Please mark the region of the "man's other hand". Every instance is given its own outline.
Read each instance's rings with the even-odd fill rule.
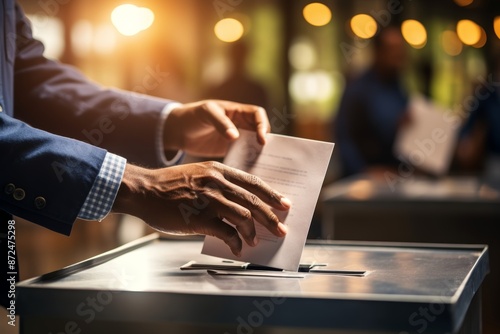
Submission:
[[[237,139],[239,135],[238,128],[255,131],[259,142],[264,145],[266,133],[270,132],[270,126],[266,111],[262,107],[221,100],[206,100],[182,105],[172,110],[165,123],[164,134],[164,146],[166,151],[182,150],[194,156],[217,158],[224,156],[231,141]]]

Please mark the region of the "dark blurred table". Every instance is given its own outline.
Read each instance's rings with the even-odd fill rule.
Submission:
[[[21,333],[300,333],[398,333],[481,333],[481,286],[489,270],[488,249],[486,245],[434,245],[424,244],[310,241],[306,246],[301,261],[308,263],[328,263],[327,268],[339,270],[367,270],[365,277],[336,276],[322,273],[306,273],[304,278],[281,278],[234,276],[213,276],[204,271],[181,271],[179,267],[191,260],[205,262],[213,258],[200,254],[202,241],[164,240],[152,235],[117,250],[47,275],[18,283],[17,307],[21,322]]]
[[[500,333],[500,319],[498,312],[500,305],[500,235],[497,231],[500,220],[500,194],[497,182],[487,181],[474,177],[460,176],[437,179],[418,177],[394,179],[376,178],[365,175],[358,175],[348,178],[342,179],[325,187],[320,199],[322,214],[322,237],[326,239],[379,241],[486,244],[490,245],[491,272],[484,284],[484,315],[485,333]]]

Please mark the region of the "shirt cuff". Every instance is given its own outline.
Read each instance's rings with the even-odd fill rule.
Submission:
[[[168,160],[165,155],[164,145],[163,141],[164,127],[165,122],[172,110],[182,105],[181,103],[174,102],[167,104],[164,108],[161,113],[161,119],[158,126],[157,135],[156,145],[157,149],[157,156],[158,160],[165,166],[171,166],[179,163],[184,156],[184,152],[180,150],[177,153],[172,159]]]
[[[127,161],[126,159],[117,155],[108,152],[106,155],[98,175],[78,215],[79,219],[98,221],[102,220],[108,215],[111,210],[119,189],[125,169]]]

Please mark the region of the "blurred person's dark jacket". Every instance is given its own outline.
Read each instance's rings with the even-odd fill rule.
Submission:
[[[342,160],[343,176],[364,172],[368,166],[396,166],[400,162],[393,156],[393,147],[398,128],[402,118],[405,114],[408,102],[408,97],[399,80],[383,81],[374,70],[370,69],[352,82],[345,89],[334,125],[334,132],[336,136],[336,143]]]
[[[348,82],[342,97],[338,111],[333,123],[333,131],[336,148],[339,152],[342,171],[342,176],[373,171],[378,172],[387,168],[392,169],[397,168],[399,162],[393,155],[394,142],[399,128],[409,119],[407,109],[409,100],[401,78],[407,62],[407,46],[404,40],[399,26],[390,26],[380,28],[378,33],[372,40],[374,60],[371,66],[362,74]]]

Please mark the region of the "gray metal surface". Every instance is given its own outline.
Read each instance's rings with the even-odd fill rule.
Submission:
[[[268,326],[348,329],[378,331],[415,331],[425,326],[426,333],[456,332],[461,325],[470,304],[488,271],[488,248],[482,245],[439,245],[349,242],[325,242],[307,243],[301,262],[309,263],[314,262],[328,263],[328,268],[340,270],[368,270],[366,277],[354,277],[307,273],[304,278],[288,278],[217,276],[210,275],[205,271],[181,271],[179,267],[191,260],[206,262],[215,259],[200,253],[202,243],[197,241],[162,240],[152,236],[132,245],[130,251],[125,247],[101,261],[97,258],[77,264],[77,270],[69,268],[45,277],[47,281],[37,278],[18,283],[18,311],[21,317],[51,317],[69,319],[81,324],[90,319],[91,314],[97,319],[106,321],[179,322],[198,324],[236,324],[238,318],[248,319],[257,312]]]
[[[487,244],[490,258],[490,273],[483,284],[482,319],[485,329],[484,334],[500,334],[500,318],[498,312],[500,305],[500,236],[496,230],[500,221],[500,183],[494,179],[483,177],[454,175],[440,178],[432,178],[416,175],[388,173],[377,177],[361,174],[340,180],[324,187],[321,197],[321,237],[325,239],[433,243],[478,244]]]
[[[350,203],[371,201],[380,203],[386,201],[402,203],[414,202],[419,204],[432,203],[444,204],[449,203],[472,204],[476,206],[490,207],[500,213],[500,187],[497,182],[469,176],[454,176],[439,178],[420,177],[414,176],[406,178],[396,174],[388,174],[377,178],[362,174],[358,174],[335,182],[325,187],[322,192],[321,197],[322,202]]]

